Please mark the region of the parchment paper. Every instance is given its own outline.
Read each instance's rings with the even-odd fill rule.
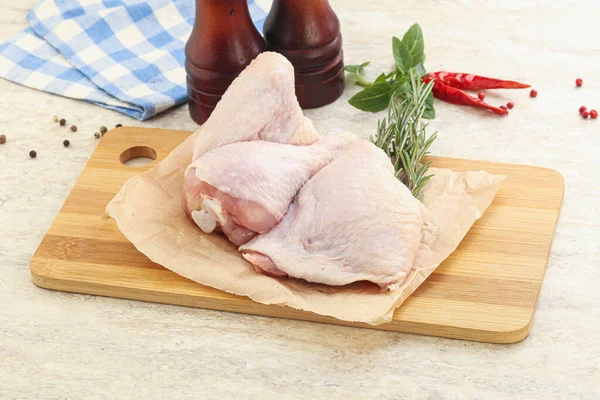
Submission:
[[[481,171],[460,173],[444,169],[431,169],[435,175],[424,189],[423,202],[429,211],[422,242],[412,270],[403,286],[392,292],[381,292],[377,286],[363,282],[341,287],[334,287],[291,278],[274,278],[255,272],[237,251],[236,247],[219,234],[204,234],[185,214],[182,207],[181,193],[184,171],[192,157],[192,142],[196,135],[192,135],[172,152],[166,159],[150,170],[128,180],[107,207],[107,212],[116,222],[122,233],[144,254],[153,261],[183,276],[199,283],[249,298],[260,303],[283,305],[337,318],[341,320],[363,322],[374,325],[391,321],[394,311],[433,271],[445,259],[453,252],[475,221],[481,217],[494,198],[504,178]]]

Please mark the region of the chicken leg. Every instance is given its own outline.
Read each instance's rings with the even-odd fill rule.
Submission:
[[[232,83],[224,94],[211,115],[199,131],[199,135],[194,145],[193,161],[197,159],[209,151],[231,143],[256,140],[303,145],[314,143],[318,136],[311,121],[303,115],[295,94],[293,65],[283,56],[273,52],[265,52],[257,56]]]
[[[216,229],[223,231],[230,241],[237,245],[245,243],[257,234],[268,231],[282,219],[296,193],[312,176],[338,156],[356,136],[350,132],[322,137],[318,142],[308,146],[298,146],[260,141],[234,143],[220,147],[205,154],[188,167],[184,184],[184,206],[187,213],[204,232],[209,233]]]
[[[389,159],[383,151],[367,141],[358,140],[351,143],[339,157],[319,172],[302,187],[282,221],[267,233],[259,235],[239,248],[243,255],[258,271],[277,276],[288,276],[330,285],[343,285],[358,281],[371,281],[384,288],[394,289],[400,286],[408,275],[419,246],[426,210],[424,206],[413,197],[409,189],[394,177],[394,171]]]

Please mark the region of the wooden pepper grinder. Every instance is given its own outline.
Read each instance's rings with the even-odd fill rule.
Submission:
[[[185,52],[186,57],[185,66],[187,74],[187,86],[189,98],[189,109],[192,119],[199,124],[205,123],[223,94],[231,83],[248,64],[260,53],[264,51],[265,45],[264,39],[256,29],[250,17],[247,0],[196,0],[195,22],[189,39],[186,45]]]
[[[296,95],[302,108],[314,108],[328,104],[336,100],[342,93],[344,89],[344,79],[342,41],[339,20],[327,0],[274,0],[270,11],[265,22],[264,28],[267,50],[276,51],[288,58],[295,68]]]

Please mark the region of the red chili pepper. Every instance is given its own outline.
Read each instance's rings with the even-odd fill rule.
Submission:
[[[490,78],[471,74],[461,73],[454,73],[439,71],[440,72],[429,73],[430,76],[449,86],[460,89],[467,90],[505,89],[529,88],[531,86],[529,85],[517,82]]]
[[[423,76],[423,82],[427,83],[434,79],[434,83],[432,91],[435,98],[445,101],[452,104],[473,106],[486,109],[500,115],[508,114],[508,111],[491,105],[468,94],[457,88],[445,84],[431,76]]]

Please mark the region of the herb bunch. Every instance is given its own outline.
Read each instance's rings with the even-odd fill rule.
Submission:
[[[401,39],[392,37],[392,49],[395,66],[389,73],[381,73],[372,83],[364,78],[363,71],[371,62],[366,62],[359,65],[346,65],[345,70],[353,74],[358,85],[365,88],[348,100],[351,105],[363,111],[376,112],[388,109],[388,116],[378,121],[376,137],[370,137],[373,143],[387,153],[393,163],[396,178],[403,182],[417,199],[422,200],[421,190],[432,175],[427,174],[431,162],[421,163],[422,158],[427,154],[430,147],[437,136],[437,132],[428,136],[426,130],[428,125],[422,119],[435,119],[432,90],[434,82],[424,83],[421,78],[427,74],[423,64],[425,60],[423,34],[419,24],[413,24]]]
[[[431,162],[421,163],[422,158],[427,154],[430,147],[437,136],[437,132],[429,136],[426,132],[427,124],[422,121],[428,109],[427,100],[431,94],[434,81],[424,83],[415,69],[410,69],[408,76],[408,89],[401,98],[394,96],[390,97],[387,117],[378,122],[376,137],[371,137],[371,141],[389,156],[394,166],[396,178],[403,182],[417,199],[422,200],[420,192],[424,185],[433,175],[427,174]]]
[[[355,76],[357,84],[365,88],[350,99],[349,104],[363,111],[376,112],[384,110],[390,105],[393,98],[405,99],[411,90],[410,78],[412,69],[420,78],[427,73],[423,64],[425,60],[424,47],[424,40],[422,30],[418,24],[413,24],[401,39],[392,37],[392,49],[395,66],[390,73],[382,73],[372,82],[366,80],[363,74],[364,70],[371,62],[366,62],[359,65],[346,65],[344,69]],[[422,118],[435,119],[435,111],[433,105],[433,96],[430,92],[425,104],[426,108]]]

